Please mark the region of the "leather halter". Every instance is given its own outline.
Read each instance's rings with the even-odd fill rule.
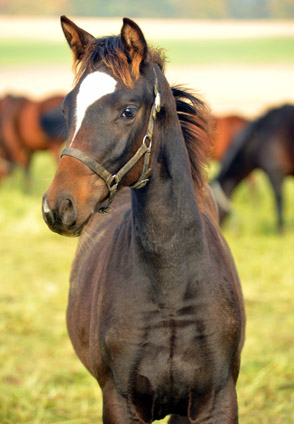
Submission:
[[[117,173],[113,175],[94,159],[85,153],[76,148],[66,147],[62,150],[60,157],[65,155],[74,157],[82,162],[86,165],[100,177],[104,180],[109,190],[108,203],[100,207],[98,211],[103,212],[107,211],[114,198],[121,180],[138,161],[144,156],[143,168],[140,176],[136,183],[135,183],[129,187],[139,189],[143,187],[148,183],[151,170],[149,166],[150,160],[154,122],[156,118],[156,114],[160,111],[160,93],[158,90],[158,80],[155,71],[154,93],[155,97],[152,105],[148,123],[147,130],[140,147],[134,155]]]

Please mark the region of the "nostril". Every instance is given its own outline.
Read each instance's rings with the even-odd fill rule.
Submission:
[[[59,207],[59,215],[61,219],[62,223],[68,227],[72,226],[75,223],[77,214],[76,213],[76,209],[71,199],[67,198],[67,199],[62,200]]]

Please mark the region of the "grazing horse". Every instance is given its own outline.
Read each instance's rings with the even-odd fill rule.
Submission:
[[[60,107],[63,100],[63,96],[53,96],[39,101],[30,99],[26,97],[19,97],[8,95],[0,100],[0,176],[7,175],[16,166],[22,166],[28,175],[32,155],[35,151],[42,150],[48,150],[52,152],[56,160],[59,158],[61,146],[67,137],[65,131],[66,127],[64,120],[56,126],[56,122],[52,122],[51,129],[47,123],[46,129],[42,124],[42,117],[59,106]],[[50,130],[55,132],[53,136],[50,134]]]
[[[294,105],[286,104],[279,107],[271,109],[248,125],[245,129],[238,134],[224,158],[221,165],[221,168],[217,176],[211,184],[219,207],[221,223],[231,210],[229,199],[233,192],[240,182],[250,174],[255,169],[261,169],[266,173],[272,186],[276,201],[277,209],[277,226],[279,231],[283,231],[284,225],[282,213],[283,206],[282,195],[282,185],[283,181],[286,176],[294,175]]]
[[[65,98],[63,107],[68,127],[68,140],[53,180],[43,199],[43,216],[50,229],[64,235],[82,235],[72,270],[67,319],[69,334],[78,357],[100,384],[103,394],[103,423],[150,423],[172,413],[171,423],[238,423],[236,390],[235,386],[239,371],[241,350],[244,338],[244,308],[239,280],[231,254],[217,223],[215,205],[204,181],[204,154],[208,140],[206,109],[202,102],[180,88],[170,88],[163,72],[164,61],[157,51],[149,47],[140,28],[130,19],[124,18],[120,35],[97,39],[62,16],[62,28],[73,53],[77,70],[75,87]]]
[[[248,125],[250,121],[242,116],[236,115],[228,115],[226,116],[214,116],[215,134],[214,133],[212,153],[211,156],[213,160],[221,161],[231,144],[234,139],[241,130]]]

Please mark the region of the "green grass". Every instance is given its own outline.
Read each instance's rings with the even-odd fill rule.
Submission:
[[[282,37],[280,38],[236,39],[202,40],[164,40],[152,41],[153,45],[166,49],[168,59],[171,64],[201,64],[224,63],[247,64],[286,63],[294,63],[294,37]],[[71,54],[65,41],[59,42],[20,40],[2,40],[0,42],[0,66],[35,65],[39,64],[44,65],[66,65],[71,62]]]
[[[165,49],[170,63],[175,64],[209,64],[218,63],[245,64],[288,63],[294,63],[294,38],[269,38],[247,39],[230,39],[208,40],[162,40],[155,44]]]
[[[70,64],[72,60],[72,55],[66,41],[63,43],[59,42],[39,41],[19,40],[10,39],[6,40],[0,40],[0,66],[10,66],[25,65],[29,66],[34,65],[57,65]]]
[[[66,329],[65,317],[70,267],[78,240],[62,237],[49,231],[41,217],[41,196],[49,185],[54,172],[54,162],[48,154],[40,153],[34,158],[32,172],[32,186],[29,194],[24,190],[23,174],[19,171],[2,182],[0,189],[0,256],[1,260],[0,275],[0,424],[80,424],[101,423],[101,394],[96,382],[83,367],[73,351]],[[223,229],[236,261],[244,291],[247,315],[247,334],[238,386],[240,424],[290,424],[294,422],[293,406],[294,402],[294,351],[293,338],[294,318],[293,313],[294,269],[293,259],[294,237],[294,179],[287,180],[284,188],[286,203],[285,213],[286,227],[284,236],[277,236],[275,229],[274,203],[267,181],[259,171],[255,176],[256,183],[253,189],[246,183],[241,184],[233,199],[234,214]]]
[[[294,317],[293,313],[294,273],[293,253],[294,249],[294,179],[285,180],[284,192],[286,203],[286,214],[287,228],[283,236],[277,236],[275,229],[275,207],[269,183],[261,172],[255,173],[256,187],[251,188],[245,183],[241,184],[233,199],[234,207],[234,214],[226,224],[224,232],[235,258],[241,279],[245,297],[247,318],[247,334],[242,363],[242,367],[238,385],[238,393],[240,409],[240,422],[245,424],[289,424],[294,422],[294,413],[292,408],[294,401],[294,346],[293,339]]]

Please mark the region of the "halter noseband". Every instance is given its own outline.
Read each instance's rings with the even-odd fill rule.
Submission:
[[[146,133],[144,137],[141,145],[134,155],[117,173],[113,175],[94,159],[85,153],[75,148],[65,147],[62,151],[60,157],[65,156],[63,155],[71,156],[81,161],[105,181],[109,191],[108,202],[106,205],[99,208],[99,212],[104,212],[108,210],[112,202],[122,179],[129,171],[141,158],[144,154],[144,160],[141,174],[137,182],[129,187],[139,189],[143,187],[148,183],[151,170],[149,166],[152,142],[153,131],[156,115],[160,110],[160,93],[158,90],[158,80],[154,69],[155,76],[154,89],[155,98],[152,105],[148,124]]]

